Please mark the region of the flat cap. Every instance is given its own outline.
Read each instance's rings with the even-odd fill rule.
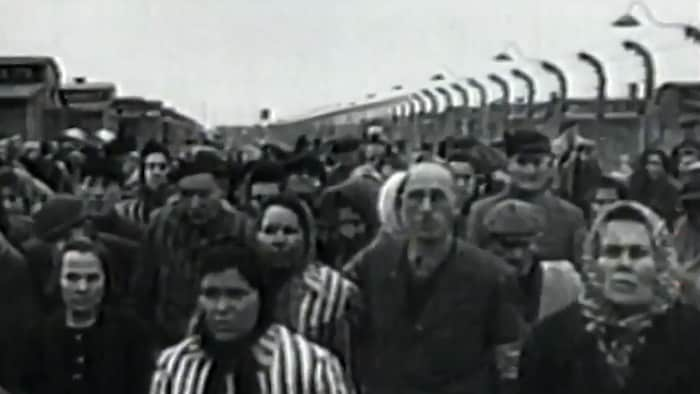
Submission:
[[[543,231],[545,224],[545,214],[539,206],[523,201],[515,199],[507,199],[498,203],[488,210],[484,218],[484,225],[487,231],[493,235],[516,236],[526,236],[535,235]]]

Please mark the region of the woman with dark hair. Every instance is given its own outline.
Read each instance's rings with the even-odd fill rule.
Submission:
[[[9,388],[13,392],[40,393],[101,393],[144,393],[148,385],[148,376],[152,368],[152,350],[147,333],[140,321],[122,309],[107,304],[110,277],[106,255],[97,244],[86,238],[81,237],[67,242],[59,251],[55,286],[62,296],[63,308],[40,323],[32,333],[30,341],[17,350],[16,365],[19,369]]]
[[[302,394],[344,394],[348,392],[339,362],[328,351],[293,333],[289,329],[275,323],[275,312],[278,308],[279,294],[268,285],[265,273],[258,261],[254,249],[228,241],[219,245],[212,245],[199,255],[197,267],[201,279],[196,311],[187,337],[179,343],[163,351],[160,355],[151,385],[151,394],[220,394],[224,393],[269,394],[295,393]]]
[[[645,150],[641,156],[638,167],[630,178],[629,199],[639,202],[651,208],[666,221],[668,227],[673,228],[674,220],[678,217],[679,197],[678,187],[675,185],[671,176],[671,165],[667,156],[663,151],[656,149]]]
[[[357,287],[334,269],[317,262],[315,254],[316,231],[314,221],[306,204],[299,197],[288,195],[281,195],[270,199],[263,204],[261,214],[257,224],[256,238],[261,262],[265,270],[265,280],[267,287],[278,294],[279,302],[274,316],[276,321],[333,351],[349,366],[349,320],[352,313],[351,306],[358,292]]]

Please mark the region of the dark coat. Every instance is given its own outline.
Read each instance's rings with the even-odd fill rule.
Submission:
[[[554,195],[550,191],[525,201],[541,207],[546,214],[546,225],[544,233],[538,242],[538,254],[542,260],[562,260],[571,261],[578,269],[581,256],[581,245],[585,235],[586,227],[583,212],[576,206]],[[490,240],[483,223],[486,213],[495,205],[508,198],[517,198],[507,189],[499,194],[479,200],[473,204],[468,218],[467,233],[468,240],[479,247],[486,247]]]
[[[520,363],[520,394],[691,394],[700,393],[700,343],[697,339],[697,334],[700,330],[700,313],[691,307],[678,304],[665,315],[656,318],[652,327],[647,331],[646,342],[631,359],[632,373],[624,389],[617,388],[609,368],[597,346],[595,338],[584,329],[585,324],[581,312],[580,305],[576,303],[546,319],[534,329],[524,347]]]
[[[357,255],[348,265],[348,275],[358,283],[362,297],[363,313],[354,330],[358,377],[367,393],[401,394],[450,393],[471,394],[496,392],[494,356],[495,346],[516,341],[518,332],[517,313],[506,295],[514,291],[505,270],[505,263],[490,254],[457,240],[450,255],[429,280],[427,287],[421,286],[417,293],[406,273],[405,242],[386,241],[373,243]]]
[[[79,377],[90,383],[91,393],[100,394],[147,393],[149,378],[155,364],[153,359],[154,351],[141,323],[134,317],[114,309],[104,309],[94,327],[84,330],[85,334],[80,339],[85,342],[86,353],[77,353],[71,349],[77,338],[76,331],[65,328],[65,311],[59,311],[36,327],[29,342],[15,352],[20,361],[16,363],[18,370],[9,389],[14,393],[49,394],[72,394],[70,387],[76,376],[78,358],[82,356],[88,372]]]

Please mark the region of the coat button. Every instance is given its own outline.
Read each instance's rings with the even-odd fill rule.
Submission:
[[[415,327],[416,331],[421,332],[423,331],[423,326],[419,324],[418,323]]]
[[[76,333],[75,338],[78,341],[82,341],[82,336],[83,338],[82,334],[77,334]]]
[[[82,374],[78,373],[72,375],[72,379],[75,381],[79,381],[82,380]]]
[[[83,363],[84,365],[85,357],[83,356],[78,356],[76,359],[76,361],[77,363],[82,365]]]

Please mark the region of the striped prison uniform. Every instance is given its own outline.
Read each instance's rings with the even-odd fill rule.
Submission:
[[[144,227],[148,224],[152,212],[147,212],[145,202],[140,198],[130,198],[121,201],[116,204],[115,208],[118,215],[122,218]]]
[[[342,360],[347,372],[351,364],[350,327],[359,297],[359,291],[355,284],[330,267],[319,264],[310,264],[298,279],[289,281],[290,288],[281,294],[289,295],[276,315],[277,321],[309,339],[332,351]]]
[[[308,341],[301,336],[293,333],[281,325],[273,325],[253,347],[254,358],[260,366],[256,373],[258,389],[261,394],[350,394],[344,378],[342,368],[336,358],[326,350]],[[214,361],[204,350],[201,345],[201,336],[191,336],[176,345],[166,349],[160,355],[151,382],[150,394],[205,394],[211,369]],[[234,370],[225,375],[227,394],[236,394]]]

